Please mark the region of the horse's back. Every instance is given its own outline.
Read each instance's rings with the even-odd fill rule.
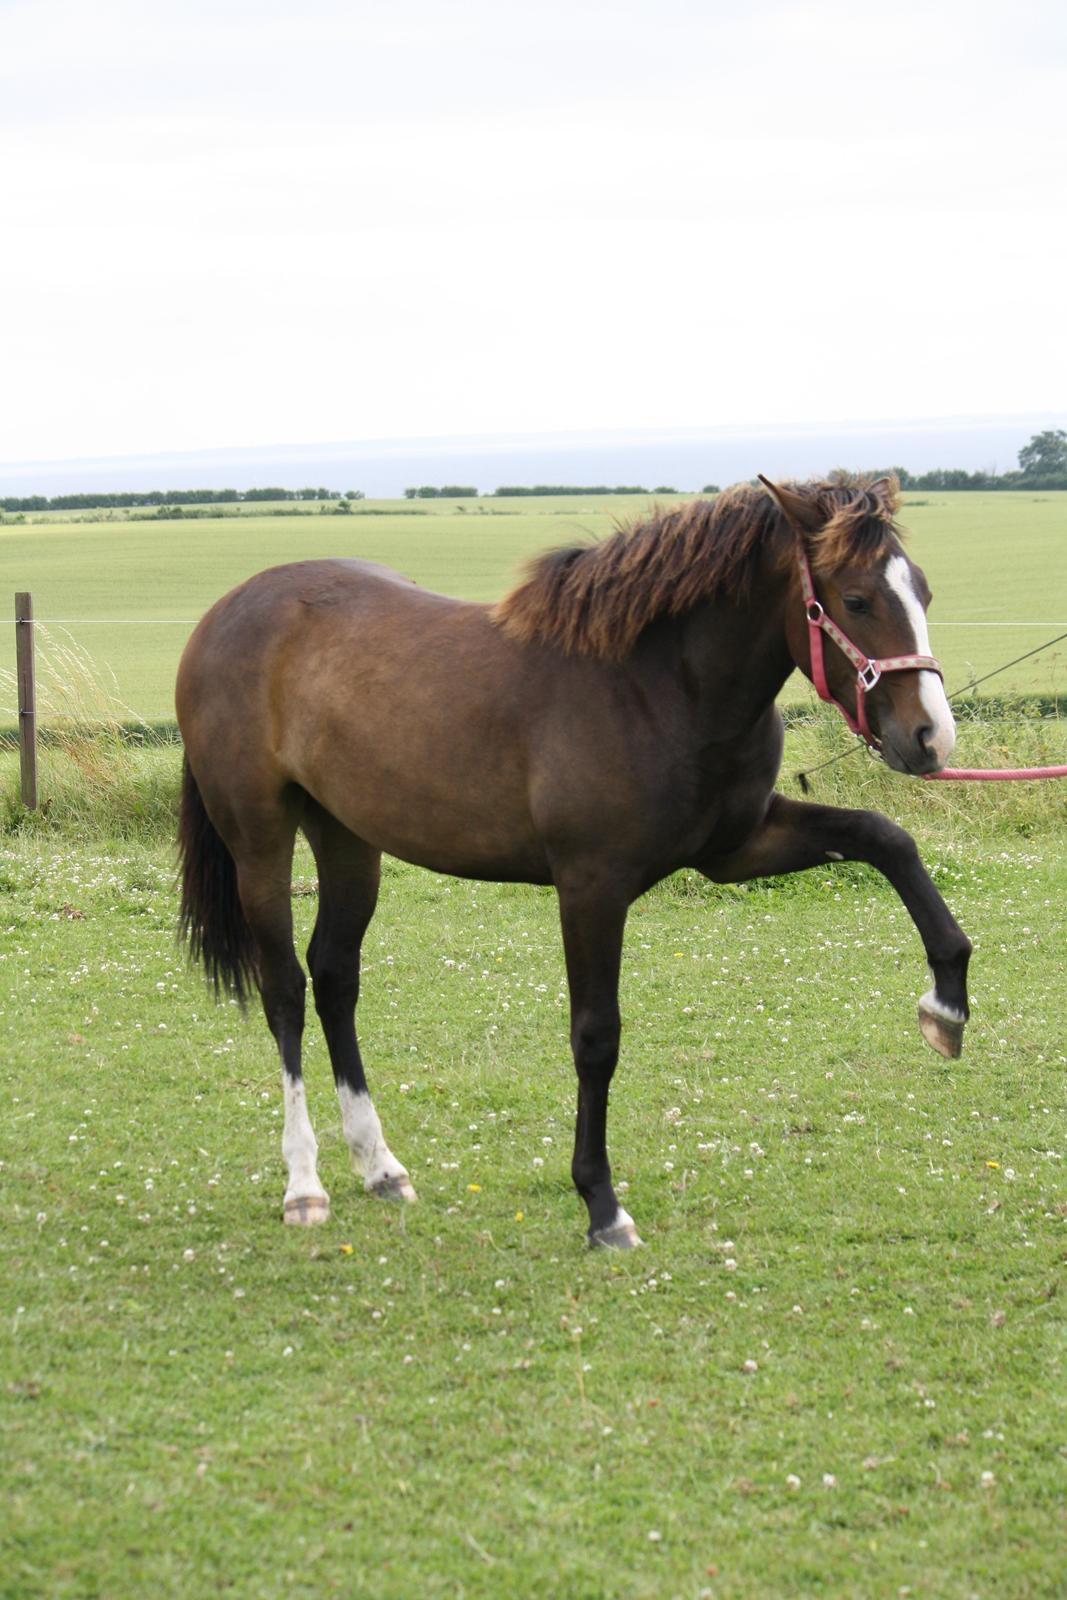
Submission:
[[[223,597],[202,620],[183,657],[177,689],[178,718],[194,772],[210,769],[205,782],[225,790],[224,802],[297,784],[360,836],[392,853],[454,871],[544,877],[544,857],[530,821],[524,738],[529,686],[516,647],[489,620],[488,608],[424,591],[387,568],[355,560],[301,562],[266,570]]]
[[[179,723],[194,722],[198,714],[221,694],[229,701],[233,672],[238,670],[249,694],[257,683],[266,693],[269,678],[278,664],[336,636],[353,636],[363,627],[400,622],[425,610],[458,607],[462,603],[420,589],[410,580],[380,564],[346,557],[290,563],[263,570],[222,596],[203,617],[187,644],[179,668],[176,695]]]

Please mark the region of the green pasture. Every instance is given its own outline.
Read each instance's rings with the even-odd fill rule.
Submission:
[[[876,875],[848,864],[756,886],[717,889],[683,873],[632,909],[623,966],[624,1045],[609,1125],[616,1176],[647,1244],[633,1255],[589,1254],[568,1172],[574,1095],[555,899],[549,891],[446,880],[390,861],[365,951],[360,1033],[389,1142],[410,1166],[421,1200],[403,1211],[368,1198],[348,1169],[322,1037],[311,1019],[305,1068],[332,1219],[310,1232],[282,1227],[281,1099],[273,1050],[262,1019],[213,1002],[176,952],[172,830],[179,752],[72,743],[43,753],[44,815],[19,812],[15,757],[0,754],[0,1207],[0,1594],[7,1600],[342,1596],[587,1600],[792,1600],[796,1596],[1011,1600],[1061,1597],[1067,1521],[1067,1330],[1063,956],[1067,935],[1062,785],[923,786],[859,757],[822,776],[818,797],[884,807],[913,830],[935,879],[975,943],[972,1020],[962,1060],[945,1064],[920,1043],[914,1005],[926,982],[920,944],[900,903]],[[1054,725],[1038,720],[969,727],[982,759],[1041,760]],[[834,747],[836,729],[825,714],[789,732],[787,772]],[[312,863],[301,849],[293,873],[301,948],[315,914]]]
[[[31,590],[39,619],[43,716],[88,664],[109,694],[146,721],[171,718],[175,665],[193,623],[222,592],[264,566],[291,560],[345,554],[385,562],[426,586],[465,598],[492,601],[506,591],[523,559],[546,547],[605,534],[652,503],[625,497],[562,498],[517,501],[363,502],[347,517],[310,505],[297,515],[269,516],[247,509],[239,516],[153,521],[90,513],[0,525],[0,564],[9,601],[15,590]],[[1067,624],[1067,494],[938,494],[907,497],[902,519],[911,532],[911,550],[927,571],[935,593],[931,633],[951,690],[1036,645]],[[997,678],[997,693],[1062,694],[1066,659],[1062,646]],[[14,697],[9,683],[14,651],[12,626],[0,644],[0,722],[10,723]],[[784,694],[802,700],[810,691],[796,676]]]

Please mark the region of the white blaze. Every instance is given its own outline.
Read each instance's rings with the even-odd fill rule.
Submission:
[[[941,767],[946,763],[955,743],[955,724],[941,678],[933,671],[922,669],[919,673],[919,697],[933,730],[928,742]],[[903,606],[914,640],[912,650],[904,653],[932,655],[925,612],[913,585],[909,563],[903,555],[892,555],[886,563],[885,572],[886,581]]]

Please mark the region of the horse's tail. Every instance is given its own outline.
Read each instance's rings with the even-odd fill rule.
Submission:
[[[201,962],[218,998],[225,991],[232,991],[242,1006],[256,987],[257,977],[253,939],[238,897],[236,866],[233,857],[209,817],[187,756],[184,760],[178,836],[181,883],[179,935],[186,945],[192,962]]]

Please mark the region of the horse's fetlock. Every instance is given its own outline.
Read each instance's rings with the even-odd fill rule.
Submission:
[[[610,1170],[605,1161],[598,1162],[583,1156],[574,1156],[571,1167],[571,1176],[576,1189],[583,1197],[587,1197],[606,1184],[610,1184]]]

